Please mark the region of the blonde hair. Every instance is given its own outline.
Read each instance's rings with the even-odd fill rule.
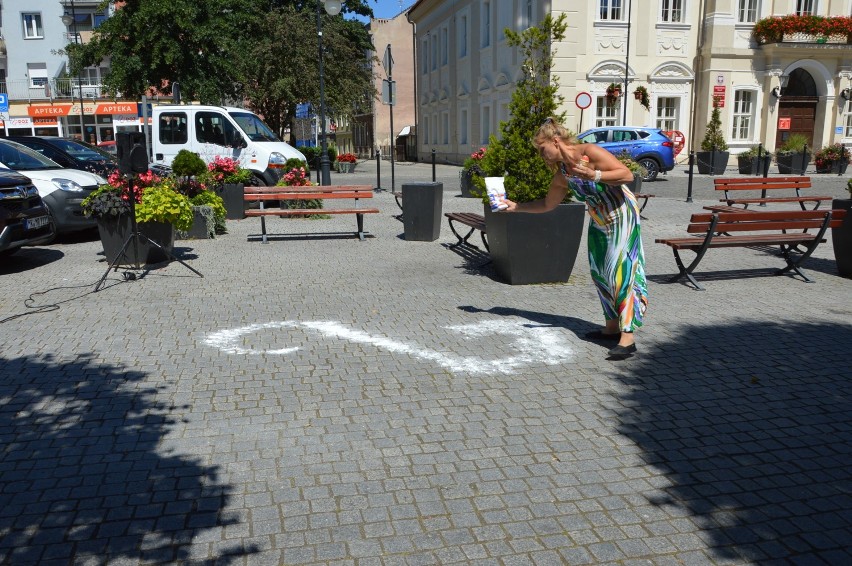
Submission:
[[[544,142],[551,139],[556,136],[560,137],[566,144],[577,145],[579,141],[574,132],[566,128],[559,123],[552,117],[548,117],[533,137],[532,143],[538,150]],[[559,163],[546,163],[547,167],[554,173],[559,170]]]
[[[534,136],[532,142],[538,148],[546,140],[551,139],[555,136],[559,137],[565,142],[573,145],[579,143],[575,133],[558,123],[554,117],[548,117]]]

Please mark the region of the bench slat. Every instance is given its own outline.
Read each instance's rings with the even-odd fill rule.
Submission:
[[[716,190],[740,190],[789,189],[812,188],[810,177],[799,176],[797,177],[754,177],[732,178],[720,178],[714,179],[714,186]]]
[[[331,193],[309,192],[289,192],[287,193],[269,193],[245,195],[244,200],[247,202],[254,202],[274,200],[312,200],[319,199],[323,200],[328,199],[349,199],[372,198],[373,192],[337,192]]]
[[[307,186],[283,186],[261,187],[244,187],[244,194],[259,194],[272,192],[276,192],[280,193],[287,192],[322,191],[326,192],[343,191],[373,191],[373,187],[369,185],[336,185],[324,186],[311,185]]]
[[[252,209],[245,211],[245,216],[278,216],[295,215],[348,214],[372,214],[381,212],[377,209],[373,208],[365,208],[343,209],[339,208],[325,209],[290,209],[269,208],[265,209]]]
[[[708,247],[712,248],[725,247],[743,247],[751,245],[790,245],[811,242],[815,240],[815,234],[795,233],[793,234],[752,234],[744,236],[717,236],[712,239]],[[693,237],[687,238],[655,239],[655,243],[662,243],[680,249],[696,249],[702,247],[704,243],[704,238]],[[819,241],[825,242],[824,238]]]
[[[817,202],[833,200],[833,197],[825,196],[803,196],[799,197],[778,197],[756,198],[726,198],[720,199],[720,202],[726,202],[730,204],[774,203],[789,202]]]

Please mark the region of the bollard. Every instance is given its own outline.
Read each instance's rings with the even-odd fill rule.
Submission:
[[[431,151],[431,155],[432,175],[432,183],[436,182],[436,150],[433,148]]]
[[[376,165],[377,175],[377,182],[375,190],[378,191],[382,191],[381,184],[381,172],[380,174],[381,166],[381,155],[380,148],[377,148],[376,155],[377,167]]]
[[[761,142],[758,147],[758,166],[764,169],[763,164],[763,147]],[[766,198],[766,189],[762,189],[761,198]],[[766,207],[766,203],[760,203],[760,206]],[[766,176],[764,173],[764,177]]]
[[[808,147],[806,143],[803,147],[803,149],[801,161],[801,175],[804,175],[806,171],[807,162],[808,154]]]
[[[688,191],[686,201],[688,204],[693,202],[692,192],[693,194],[693,170],[695,159],[695,154],[694,150],[690,151],[688,159]]]
[[[711,176],[715,176],[715,158],[716,148],[715,143],[712,147],[711,155],[710,172]]]

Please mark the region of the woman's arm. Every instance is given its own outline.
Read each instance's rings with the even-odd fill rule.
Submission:
[[[582,178],[594,180],[596,169],[601,172],[600,178],[596,181],[611,185],[618,185],[624,183],[628,183],[633,181],[633,175],[627,167],[608,151],[594,144],[583,144],[577,148],[582,148],[582,153],[588,157],[590,161],[586,168],[579,166],[572,169],[572,173]]]
[[[541,213],[550,211],[560,204],[564,199],[567,193],[568,187],[567,182],[561,173],[556,173],[552,180],[547,195],[542,199],[524,203],[516,203],[508,199],[503,200],[508,206],[505,212]]]

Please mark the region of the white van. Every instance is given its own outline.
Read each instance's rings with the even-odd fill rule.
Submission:
[[[286,161],[293,158],[304,160],[304,155],[282,140],[256,115],[248,110],[231,107],[196,105],[160,105],[152,107],[152,126],[151,145],[154,164],[170,166],[174,158],[180,150],[186,149],[199,155],[207,163],[213,162],[215,157],[230,157],[238,160],[243,167],[251,170],[258,185],[274,186],[284,173],[283,167]]]

